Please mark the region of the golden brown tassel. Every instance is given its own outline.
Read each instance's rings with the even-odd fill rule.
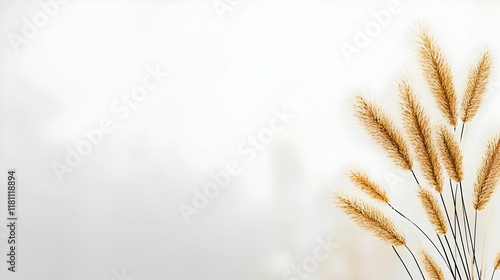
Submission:
[[[481,54],[476,64],[472,68],[469,72],[466,90],[462,100],[462,114],[461,116],[463,123],[469,122],[473,118],[477,112],[483,97],[483,95],[486,90],[487,85],[489,78],[491,70],[491,58],[489,50],[484,50]]]
[[[483,162],[477,172],[477,177],[474,184],[473,203],[475,210],[479,211],[484,209],[491,198],[500,180],[500,134],[489,141],[486,148],[483,158]]]
[[[382,111],[379,106],[358,94],[354,97],[355,114],[367,131],[375,141],[378,144],[386,151],[388,155],[395,163],[399,167],[405,170],[411,170],[413,166],[412,158],[407,145],[400,131],[394,123],[385,112]]]
[[[443,183],[442,170],[438,158],[437,152],[433,144],[432,137],[431,127],[429,119],[426,115],[423,108],[417,99],[412,88],[406,79],[402,79],[399,84],[399,89],[400,93],[404,124],[407,136],[408,136],[413,146],[424,176],[428,183],[440,193],[442,192]]]
[[[424,188],[420,188],[418,194],[420,200],[429,220],[435,231],[438,235],[442,235],[446,234],[447,230],[447,223],[443,212],[439,206],[437,199],[433,195],[430,191]]]
[[[455,93],[453,81],[450,67],[446,61],[444,55],[436,41],[425,27],[420,27],[418,45],[420,60],[424,75],[427,80],[438,107],[452,127],[456,127],[457,123],[457,98]]]
[[[461,182],[463,179],[462,161],[463,159],[461,149],[458,143],[453,135],[448,128],[444,126],[440,126],[437,131],[436,138],[437,145],[440,157],[443,164],[447,172],[449,177],[456,182]]]
[[[386,216],[382,211],[371,204],[356,198],[349,197],[344,194],[335,193],[334,198],[338,206],[343,209],[346,214],[360,226],[373,233],[382,240],[387,243],[394,246],[401,246],[406,245],[406,241],[405,237],[396,227],[393,221]]]
[[[349,178],[354,185],[358,187],[364,192],[374,199],[380,201],[384,203],[389,203],[389,199],[386,193],[386,191],[382,189],[379,185],[371,180],[366,173],[358,171],[351,170],[349,174]]]

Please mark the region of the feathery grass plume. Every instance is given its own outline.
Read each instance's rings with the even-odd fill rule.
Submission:
[[[433,144],[431,127],[429,119],[420,103],[417,99],[413,90],[413,89],[407,80],[404,78],[399,82],[399,87],[404,124],[406,132],[413,146],[424,176],[428,183],[440,193],[442,192],[443,184],[442,168],[439,163],[437,152]]]
[[[427,252],[425,250],[421,249],[419,252],[420,258],[426,272],[430,280],[445,280],[444,275],[442,270],[437,263],[432,255],[431,255]]]
[[[454,136],[446,126],[440,125],[437,130],[436,140],[439,154],[444,167],[447,172],[449,177],[456,182],[461,182],[463,179],[463,173],[462,164],[463,158],[461,149]]]
[[[378,208],[369,203],[357,198],[349,197],[347,195],[339,193],[335,193],[334,198],[338,206],[343,209],[346,214],[360,226],[373,233],[382,240],[387,243],[394,246],[401,246],[406,245],[406,240],[404,234],[399,231],[392,220],[388,217]]]
[[[484,50],[481,54],[476,64],[469,71],[466,89],[462,101],[462,111],[461,118],[464,123],[468,122],[474,117],[477,112],[479,107],[488,82],[491,70],[491,56],[489,50]]]
[[[395,163],[399,167],[405,170],[412,170],[413,166],[413,161],[407,144],[404,139],[402,134],[399,129],[386,113],[381,110],[380,107],[373,102],[369,101],[360,94],[356,94],[354,98],[355,115],[360,120],[362,124],[375,141],[378,144],[386,151],[388,155]]]
[[[435,231],[438,235],[442,235],[446,234],[448,225],[445,218],[444,214],[439,205],[437,200],[430,191],[424,188],[419,188],[418,195],[421,201],[423,207],[431,224]]]
[[[499,252],[495,260],[494,265],[494,270],[496,270],[500,269],[500,254]]]
[[[349,173],[349,178],[352,183],[359,188],[364,192],[374,199],[380,201],[384,203],[389,203],[389,199],[385,190],[382,189],[378,184],[371,180],[365,172],[351,170]]]
[[[447,62],[441,49],[432,35],[431,35],[426,27],[419,26],[419,33],[418,48],[420,57],[420,61],[425,78],[426,78],[439,109],[444,115],[448,122],[452,127],[456,127],[457,123],[457,99],[453,83],[451,69]]]
[[[482,165],[480,167],[477,172],[477,177],[474,183],[473,204],[476,211],[479,211],[484,209],[491,198],[500,180],[500,135],[499,135],[489,140],[485,151],[483,157]]]

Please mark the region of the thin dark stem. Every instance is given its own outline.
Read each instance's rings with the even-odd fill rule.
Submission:
[[[464,211],[464,215],[466,222],[466,226],[465,226],[468,231],[471,244],[473,253],[473,265],[475,264],[477,274],[478,274],[479,279],[481,278],[478,267],[477,261],[475,255],[475,237],[474,238],[474,242],[472,235],[469,221],[468,216],[465,205],[463,194],[462,182],[459,182],[461,195],[463,209]],[[477,218],[477,210],[476,212],[476,220]],[[475,236],[475,232],[474,235]]]
[[[468,279],[470,280],[471,279],[470,275],[470,271],[468,270],[468,266],[465,265],[462,255],[459,249],[458,252],[464,271],[464,272],[467,278]],[[451,253],[451,247],[449,243],[448,239],[446,235],[443,235],[447,244],[448,247]],[[459,245],[457,244],[456,244],[457,246]],[[456,264],[456,261],[455,262]]]
[[[396,209],[390,204],[388,204],[393,210],[416,227],[431,243],[443,259],[446,262],[445,258],[436,245],[426,233],[415,223],[399,211]],[[448,266],[451,268],[449,260],[448,261]],[[446,258],[447,259],[448,259],[447,255]]]
[[[474,241],[472,246],[473,252],[473,262],[475,262],[476,264],[476,270],[477,268],[477,263],[475,257],[476,251],[476,241],[477,223],[477,215],[478,213],[476,209],[475,213],[474,228]],[[479,279],[480,280],[481,278],[481,276],[478,269],[477,271]]]
[[[448,254],[447,255],[446,250],[439,236],[440,235],[437,235],[438,239],[445,254],[446,258],[446,259],[448,262],[448,266],[452,275],[455,280],[456,278],[457,273],[454,274],[453,271],[453,269],[451,267],[451,262],[449,261]],[[453,258],[454,262],[455,266],[454,265],[455,271],[455,272],[457,272],[457,267],[458,269],[455,258],[454,260]],[[458,272],[458,274],[461,280],[462,279],[460,274]],[[450,256],[454,257],[453,256],[453,255]],[[451,252],[449,253],[451,254]]]
[[[464,257],[466,252],[461,229],[460,222],[457,223],[458,227],[458,231],[460,238],[461,243],[462,245],[462,249],[464,253]],[[457,231],[455,227],[454,238],[456,244],[456,235]],[[456,209],[456,206],[455,209],[455,216],[458,216]],[[468,267],[468,261],[466,257],[465,260]]]
[[[462,126],[460,136],[460,143],[462,140],[464,129],[465,123],[463,123]]]
[[[416,258],[412,251],[411,251],[407,245],[404,245],[406,248],[410,253],[415,261],[416,264],[424,280],[425,280],[425,276],[424,275]]]
[[[396,254],[400,260],[407,272],[411,280],[413,280],[413,278],[411,274],[403,260],[393,245],[392,247],[393,249]]]
[[[492,280],[494,279],[495,271],[497,270],[493,270],[492,276],[491,279]]]
[[[454,206],[454,228],[455,234],[457,231],[457,223],[458,217],[456,207],[456,196],[458,189],[458,184],[454,193],[451,179],[449,179],[450,185],[450,189],[453,200]],[[455,246],[455,256],[457,253],[457,246]],[[459,268],[455,267],[455,275],[456,273],[458,269]],[[455,236],[455,240],[456,242],[456,238]]]
[[[462,182],[459,182],[461,197],[462,204],[463,210],[465,214],[466,223],[470,239],[471,239],[471,245],[472,243],[472,236],[471,232],[470,225],[466,208],[464,200],[462,184]]]
[[[467,232],[467,227],[468,227],[466,214],[466,210],[464,209],[463,208],[463,213],[464,231],[468,252],[470,255],[470,251],[469,238]]]
[[[452,224],[450,219],[449,216],[445,202],[442,194],[440,194],[441,200],[444,207],[447,218],[450,225]],[[458,245],[455,231],[453,231],[453,228],[450,228],[451,231],[455,242],[455,244],[458,248],[458,252],[461,256],[460,249],[460,248]],[[462,247],[465,256],[465,248],[462,235],[461,232],[461,228],[459,222],[458,225]],[[465,262],[467,266],[467,271],[470,275],[470,271],[468,268],[468,262],[467,258],[465,258]],[[455,210],[455,215],[456,213],[456,208]]]
[[[413,170],[411,170],[411,171],[416,182],[418,186],[420,186],[419,182]]]

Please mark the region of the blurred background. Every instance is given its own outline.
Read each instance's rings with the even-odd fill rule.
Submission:
[[[428,25],[441,44],[451,64],[458,94],[462,94],[468,69],[486,44],[496,57],[500,51],[500,3],[493,1],[307,1],[303,0],[271,1],[226,0],[192,1],[0,1],[0,168],[6,181],[8,168],[18,170],[18,272],[7,272],[7,227],[0,227],[0,279],[136,279],[340,279],[407,279],[406,273],[391,248],[351,222],[333,206],[331,196],[334,190],[352,190],[344,175],[349,168],[363,168],[387,190],[396,206],[430,231],[423,212],[415,200],[415,186],[411,174],[398,171],[353,118],[349,97],[357,90],[374,98],[398,120],[396,83],[402,74],[410,77],[435,120],[440,117],[418,65],[415,49],[415,27],[418,22]],[[484,103],[472,124],[465,130],[466,196],[470,195],[473,178],[486,140],[500,129],[498,88],[500,77],[495,70]],[[499,235],[492,203],[479,223],[479,238],[486,243],[485,261],[489,266],[500,245],[486,234]],[[410,248],[422,247],[413,229],[396,220],[407,235]],[[0,216],[6,224],[7,188],[0,190]],[[419,275],[407,252],[401,251],[414,275]]]

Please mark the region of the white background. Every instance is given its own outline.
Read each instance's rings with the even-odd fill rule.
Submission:
[[[0,1],[0,169],[5,182],[10,167],[18,170],[18,273],[8,272],[5,260],[7,227],[0,227],[0,279],[127,279],[126,274],[137,280],[162,279],[295,279],[286,272],[313,255],[321,240],[331,239],[331,254],[306,276],[312,279],[408,279],[391,248],[346,219],[333,205],[330,196],[335,189],[352,189],[343,175],[351,167],[363,168],[387,189],[395,204],[430,230],[415,198],[415,185],[410,174],[399,173],[378,147],[374,146],[352,115],[349,99],[356,90],[374,97],[398,119],[396,83],[402,74],[411,77],[434,119],[440,118],[415,57],[415,27],[418,22],[426,23],[439,39],[453,69],[457,93],[462,94],[468,68],[486,44],[497,58],[500,51],[500,5],[493,1],[398,1],[399,9],[364,48],[347,59],[340,47],[343,42],[352,45],[356,32],[375,21],[373,14],[387,9],[388,1],[72,1],[58,6],[60,10],[16,49],[9,40],[15,34],[21,37],[25,18],[33,23],[33,16],[43,10],[38,1]],[[478,115],[465,133],[466,189],[468,194],[485,140],[500,130],[498,84],[500,77],[494,71],[490,89]],[[190,216],[188,225],[179,211],[180,204],[191,205],[194,194],[212,180],[209,173],[221,171],[229,161],[238,161],[241,171],[198,215]],[[103,118],[111,119],[115,128],[73,169],[59,180],[53,169],[54,162],[65,163],[66,151],[86,139],[82,131],[95,129]],[[111,105],[142,82],[149,66],[170,74],[122,121]],[[252,159],[238,151],[240,145],[270,126],[269,122],[284,108],[295,117]],[[488,242],[486,265],[491,266],[491,258],[500,248],[494,238]],[[398,223],[408,236],[410,248],[419,248],[413,229]],[[6,187],[0,193],[2,225],[6,222]],[[407,252],[401,251],[412,270],[416,270]],[[486,227],[486,218],[480,222],[480,229]]]

